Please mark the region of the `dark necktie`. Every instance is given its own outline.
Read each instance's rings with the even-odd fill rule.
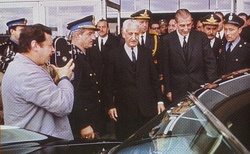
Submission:
[[[187,47],[186,36],[184,36],[183,39],[183,47],[182,47],[185,58],[186,60],[187,58],[187,54],[188,56],[187,51],[188,53]]]
[[[144,45],[144,36],[142,34],[141,39],[141,45],[145,46]]]
[[[135,54],[133,50],[133,48],[131,48],[132,52],[132,62],[136,63],[134,62],[136,62],[136,58]]]
[[[221,40],[221,36],[219,31],[218,34],[218,36]]]
[[[232,52],[231,51],[232,42],[230,42],[226,51],[228,53]]]
[[[184,53],[186,49],[186,44],[187,44],[186,40],[186,36],[184,36],[183,41],[183,48],[182,46]]]
[[[103,45],[104,47],[103,43],[103,39],[101,39],[101,44],[100,51],[104,50],[103,49]]]

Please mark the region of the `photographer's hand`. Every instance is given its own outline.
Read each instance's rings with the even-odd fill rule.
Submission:
[[[60,68],[55,66],[55,65],[52,64],[51,66],[55,72],[56,74],[55,81],[57,84],[60,80],[61,79],[65,77],[66,77],[70,80],[72,77],[72,70],[74,69],[75,65],[73,62],[73,59],[71,59],[64,67],[60,67]]]

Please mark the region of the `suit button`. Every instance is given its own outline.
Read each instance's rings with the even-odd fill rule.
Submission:
[[[100,102],[101,102],[101,100],[97,100]]]
[[[100,84],[97,82],[96,80],[96,84]]]
[[[89,76],[93,76],[93,74],[89,74]]]
[[[88,111],[89,110],[85,108],[84,111]]]
[[[98,91],[98,95],[99,94],[102,92]]]
[[[97,73],[93,73],[94,77],[96,74]]]

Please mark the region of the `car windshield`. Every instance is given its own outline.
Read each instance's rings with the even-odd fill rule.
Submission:
[[[113,151],[115,153],[155,153],[159,154],[166,153],[204,153],[235,153],[236,151],[231,145],[225,135],[216,128],[198,107],[193,100],[189,98],[185,98],[175,107],[173,107],[169,110],[157,116],[153,119],[146,125],[139,130],[122,144]]]

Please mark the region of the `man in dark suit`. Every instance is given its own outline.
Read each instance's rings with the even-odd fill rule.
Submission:
[[[107,125],[109,126],[112,124],[108,122],[109,118],[107,115],[107,112],[106,105],[107,107],[103,82],[107,79],[105,79],[106,75],[104,73],[107,71],[105,71],[108,58],[108,55],[111,50],[116,48],[120,45],[119,44],[120,39],[114,35],[110,34],[109,24],[107,20],[102,19],[97,22],[97,28],[101,30],[97,31],[98,35],[97,39],[94,40],[93,47],[92,47],[87,50],[87,53],[90,59],[90,62],[96,73],[98,84],[100,91],[101,97],[101,101],[98,106],[100,110],[98,114],[99,116],[99,122],[100,126],[99,130],[101,131],[100,134],[101,136],[106,135],[109,131],[111,134],[110,130],[107,130]]]
[[[205,33],[192,29],[192,19],[191,15],[189,11],[185,9],[178,9],[175,16],[177,24],[177,30],[169,34],[163,38],[163,58],[164,66],[163,64],[164,87],[165,93],[167,97],[170,101],[174,101],[179,99],[186,95],[187,91],[191,91],[195,90],[205,83],[214,81],[217,77],[216,68],[216,60],[214,56],[207,37]]]
[[[121,45],[110,54],[110,62],[107,69],[107,92],[109,107],[109,114],[110,118],[116,121],[116,137],[120,140],[124,140],[131,135],[143,125],[149,121],[153,117],[165,109],[161,96],[160,87],[158,80],[156,71],[153,63],[152,58],[148,49],[142,46],[138,45],[138,41],[140,32],[140,24],[137,20],[127,19],[123,24],[122,35],[125,40],[125,44]]]
[[[210,42],[211,47],[213,51],[214,55],[216,58],[217,61],[219,56],[219,54],[221,51],[222,47],[222,43],[221,39],[217,38],[216,35],[216,34],[218,30],[218,26],[221,20],[220,17],[213,13],[212,13],[205,16],[201,19],[201,21],[203,25],[203,31],[207,36]],[[218,65],[218,60],[217,62]]]
[[[242,32],[242,28],[241,28],[244,24],[244,20],[239,17],[235,14],[234,13],[230,13],[225,15],[224,28],[225,33],[225,37],[227,41],[228,42],[224,44],[222,52],[220,55],[219,59],[219,63],[220,75],[231,73],[231,72],[250,67],[250,44],[244,40],[240,38],[240,33]]]
[[[94,16],[88,16],[79,20],[69,23],[67,27],[70,31],[70,34],[73,51],[76,55],[76,57],[74,60],[75,66],[74,73],[74,77],[72,81],[74,88],[74,103],[72,111],[69,117],[70,122],[73,134],[75,139],[81,138],[86,139],[93,139],[98,136],[96,136],[98,123],[98,117],[97,119],[98,111],[98,104],[100,101],[100,93],[98,89],[98,85],[96,74],[89,61],[89,59],[86,54],[86,49],[90,48],[93,44],[93,40],[95,39],[95,31],[99,29],[97,29],[94,24]]]

